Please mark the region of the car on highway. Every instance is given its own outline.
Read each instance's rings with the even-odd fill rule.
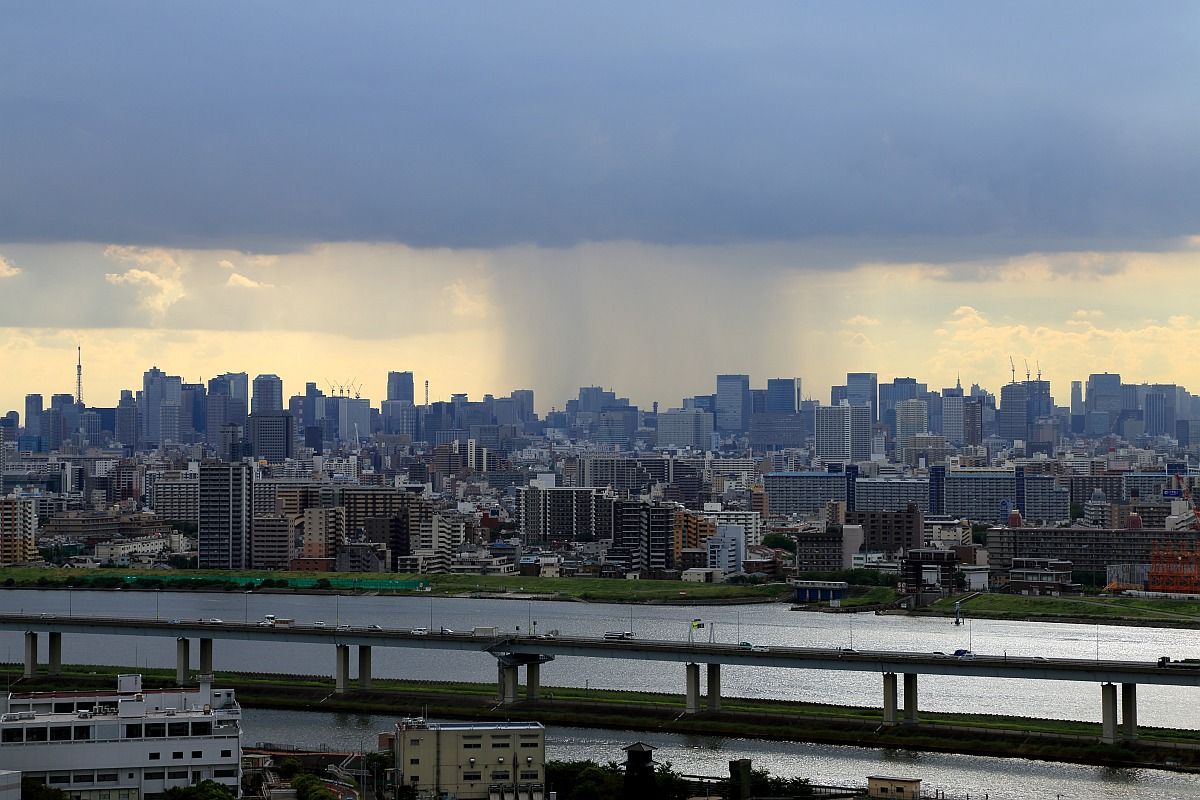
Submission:
[[[312,624],[313,627],[325,627],[326,623],[323,621],[318,620],[320,621],[314,621]]]
[[[384,629],[380,625],[372,623],[367,626],[367,629],[373,631],[381,631]]]
[[[960,649],[953,651],[953,656],[962,659],[972,659],[975,657],[972,651],[965,649]]]
[[[424,636],[429,634],[429,629],[425,627],[420,627],[414,628],[408,632],[412,635]]]
[[[205,620],[205,624],[224,624],[223,620],[219,618],[212,618]]]

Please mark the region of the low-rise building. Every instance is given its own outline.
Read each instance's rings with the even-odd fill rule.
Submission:
[[[492,796],[528,800],[543,796],[545,783],[545,729],[537,722],[476,723],[435,723],[420,719],[405,719],[395,725],[394,742],[397,786],[411,787],[419,796],[454,797],[460,800],[484,800]]]

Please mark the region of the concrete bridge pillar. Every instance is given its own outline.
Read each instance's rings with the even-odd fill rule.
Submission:
[[[1137,684],[1122,683],[1121,700],[1122,705],[1121,716],[1122,738],[1126,741],[1135,741],[1137,737],[1137,702],[1136,698]]]
[[[513,666],[498,662],[498,701],[500,705],[510,705],[518,702],[518,689],[519,685],[518,666]]]
[[[360,689],[366,690],[371,688],[372,680],[372,648],[368,645],[358,645],[358,685]]]
[[[685,710],[685,714],[695,714],[699,712],[700,708],[699,673],[699,664],[695,663],[685,663],[686,687]]]
[[[904,716],[904,724],[909,725],[915,725],[918,721],[918,675],[915,673],[904,673],[903,688]]]
[[[883,725],[890,727],[897,725],[898,689],[898,682],[896,673],[883,673]]]
[[[37,658],[38,654],[37,643],[38,636],[36,632],[30,631],[26,631],[24,636],[25,640],[24,677],[31,678],[35,675],[38,665]]]
[[[527,674],[526,699],[529,701],[537,701],[540,690],[540,662],[532,662],[526,665]]]
[[[48,675],[61,675],[62,671],[62,636],[61,632],[50,632],[48,635]]]
[[[349,645],[337,644],[335,647],[335,693],[342,694],[346,692],[348,687],[349,669]]]
[[[1105,744],[1115,744],[1117,737],[1117,696],[1115,683],[1105,683],[1101,685],[1102,715],[1102,729],[1100,741]]]
[[[190,640],[184,636],[177,639],[176,656],[176,681],[179,686],[184,686],[187,682],[189,678],[190,664]]]
[[[201,638],[199,641],[200,645],[199,652],[199,672],[203,675],[213,675],[213,640],[210,638]]]
[[[707,666],[707,682],[706,686],[707,694],[707,710],[711,712],[719,712],[721,707],[721,678],[720,671],[721,665],[717,663],[709,663]]]

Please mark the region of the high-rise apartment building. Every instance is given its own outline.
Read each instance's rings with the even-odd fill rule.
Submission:
[[[283,386],[282,381],[276,374],[260,374],[253,380],[253,394],[251,406],[251,413],[284,411],[283,396]]]
[[[717,376],[716,387],[716,412],[715,423],[717,430],[725,432],[741,432],[747,429],[752,411],[752,401],[749,383],[749,376],[744,374],[724,374]]]
[[[912,399],[899,402],[895,407],[896,423],[896,450],[898,454],[902,454],[905,448],[912,447],[914,437],[928,432],[928,408],[925,400]]]
[[[36,539],[38,524],[36,501],[28,498],[12,497],[0,497],[0,567],[5,567],[37,559]]]
[[[198,567],[210,569],[247,569],[251,563],[250,549],[253,513],[253,479],[250,465],[239,462],[203,464],[200,468],[198,538]]]
[[[412,371],[390,371],[387,378],[387,394],[386,399],[390,401],[399,401],[414,404],[415,397],[414,390],[414,379]]]
[[[826,462],[849,462],[870,460],[871,450],[871,410],[868,405],[854,406],[844,403],[837,406],[819,407],[815,408],[816,444],[816,456]]]

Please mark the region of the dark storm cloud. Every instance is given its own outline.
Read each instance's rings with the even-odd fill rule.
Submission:
[[[423,246],[559,245],[614,239],[693,244],[822,238],[986,240],[997,251],[1078,246],[1140,247],[1195,232],[1200,204],[1198,4],[818,4],[327,3],[5,3],[0,50],[0,241],[103,241],[277,249],[330,240],[388,240]]]

